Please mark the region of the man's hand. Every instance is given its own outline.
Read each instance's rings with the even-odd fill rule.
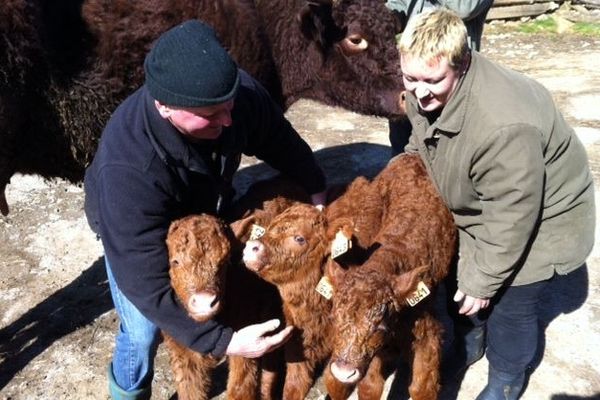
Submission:
[[[225,354],[250,358],[257,358],[281,346],[288,340],[293,329],[293,326],[288,326],[281,331],[275,334],[268,336],[264,335],[272,331],[279,327],[280,323],[279,319],[273,319],[260,324],[250,325],[235,332],[234,333]]]
[[[462,303],[458,313],[463,314],[469,316],[474,315],[479,311],[488,307],[490,302],[490,299],[482,299],[474,297],[464,294],[459,288],[454,295],[453,300],[458,303]]]
[[[323,209],[326,204],[327,198],[327,190],[317,193],[311,195],[311,200],[312,204],[316,206],[321,210]]]

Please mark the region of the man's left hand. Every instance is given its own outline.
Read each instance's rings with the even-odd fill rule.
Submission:
[[[311,200],[312,204],[318,207],[320,208],[318,209],[323,209],[326,204],[327,196],[327,190],[317,193],[311,195]]]
[[[490,300],[486,298],[478,298],[467,295],[458,289],[455,294],[453,298],[454,301],[461,304],[459,311],[460,314],[464,314],[468,316],[474,315],[481,310],[486,308],[489,306]]]

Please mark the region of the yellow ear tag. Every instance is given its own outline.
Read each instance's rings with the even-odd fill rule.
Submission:
[[[417,290],[412,293],[406,300],[408,304],[412,307],[413,307],[425,298],[430,294],[430,291],[426,285],[423,281],[420,281],[417,286]]]
[[[339,256],[347,252],[352,246],[352,241],[344,235],[344,234],[341,230],[337,232],[335,237],[332,243],[331,250],[331,257],[334,259]]]
[[[250,236],[250,240],[256,240],[258,239],[264,235],[266,231],[265,228],[255,224],[253,224],[252,227]]]
[[[323,276],[318,283],[315,289],[317,292],[327,299],[330,300],[333,294],[333,288],[329,280],[326,276]]]

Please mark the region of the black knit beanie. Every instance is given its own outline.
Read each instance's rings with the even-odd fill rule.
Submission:
[[[144,65],[146,79],[145,83],[152,97],[165,105],[180,107],[202,107],[214,105],[226,102],[234,97],[240,81],[238,67],[219,42],[212,28],[196,20],[191,20],[172,28],[160,36],[147,56]]]

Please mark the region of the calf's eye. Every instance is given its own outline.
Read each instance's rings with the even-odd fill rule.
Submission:
[[[295,235],[294,237],[294,241],[297,243],[302,245],[305,244],[306,241],[305,238],[299,235]]]

